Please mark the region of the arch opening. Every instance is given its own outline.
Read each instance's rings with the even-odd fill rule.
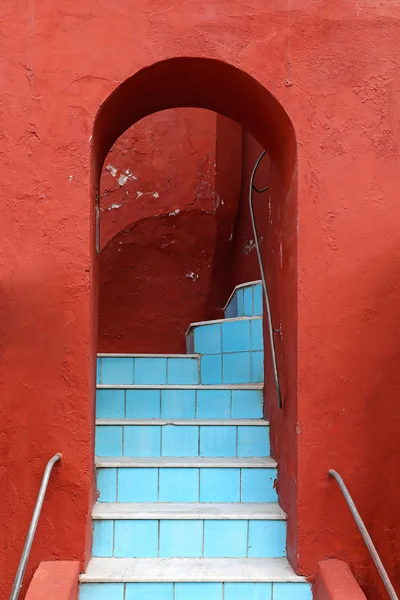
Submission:
[[[273,455],[280,460],[280,482],[281,502],[289,517],[288,544],[288,556],[296,563],[296,548],[297,508],[293,497],[297,466],[295,433],[284,423],[286,418],[290,423],[297,421],[288,417],[297,413],[297,197],[296,138],[291,120],[282,106],[269,91],[251,76],[231,65],[212,59],[184,57],[166,60],[142,69],[125,81],[111,94],[100,108],[95,121],[92,140],[93,157],[92,186],[93,197],[98,197],[102,168],[108,153],[118,138],[133,125],[147,116],[169,109],[189,107],[211,110],[240,124],[259,143],[259,149],[266,149],[270,160],[268,199],[260,197],[256,206],[259,235],[265,238],[262,254],[271,294],[272,313],[275,327],[282,329],[282,337],[277,348],[278,367],[285,408],[280,415],[276,405],[271,363],[266,342],[265,347],[265,413],[271,421],[271,438]],[[249,210],[243,202],[238,212],[237,229],[245,228]],[[238,259],[236,284],[245,281],[245,268]],[[97,289],[98,275],[95,267],[93,290]],[[255,160],[254,145],[248,151],[248,156]],[[93,227],[93,242],[95,237],[95,227]],[[269,338],[264,331],[265,341]],[[94,315],[97,321],[97,307]],[[285,455],[280,451],[285,447]]]

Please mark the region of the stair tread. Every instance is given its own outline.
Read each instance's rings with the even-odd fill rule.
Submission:
[[[286,516],[278,503],[95,503],[91,517],[96,520],[115,519],[126,519],[145,520],[149,519],[166,520],[174,519],[197,520],[203,519],[214,520],[241,520],[245,519],[258,520],[286,520]]]
[[[126,357],[131,358],[129,357],[146,358],[185,358],[192,359],[196,358],[197,359],[201,357],[198,353],[186,354],[188,353],[182,354],[170,354],[166,353],[162,354],[134,353],[98,353],[97,356],[99,358],[105,358]]]
[[[178,419],[131,419],[127,418],[115,419],[109,418],[111,419],[96,419],[96,425],[120,425],[125,426],[130,425],[147,426],[156,425],[191,426],[197,426],[201,425],[206,426],[268,426],[269,422],[262,419]]]
[[[167,559],[157,558],[92,558],[89,563],[86,572],[80,576],[80,582],[85,583],[126,582],[297,582],[306,582],[305,578],[296,575],[286,558],[255,559],[245,558],[240,559],[174,558]]]
[[[195,390],[263,390],[264,384],[262,383],[229,384],[209,384],[211,385],[197,384],[103,384],[97,383],[97,389],[132,389],[136,390],[141,389],[157,389],[155,390],[166,389],[170,390],[174,389]]]
[[[211,458],[197,457],[127,457],[123,456],[117,457],[104,457],[96,456],[96,467],[115,468],[131,467],[132,468],[147,468],[151,467],[158,468],[247,468],[276,468],[277,464],[273,458],[269,457],[252,457],[248,458],[244,457]]]

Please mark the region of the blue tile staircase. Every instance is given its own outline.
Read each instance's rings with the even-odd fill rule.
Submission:
[[[276,463],[269,455],[269,425],[263,418],[263,368],[262,291],[260,281],[236,287],[226,306],[224,320],[192,324],[187,333],[187,355],[99,355],[97,371],[96,438],[97,501],[93,510],[93,555],[85,573],[81,575],[80,600],[311,600],[311,586],[302,578],[295,575],[286,558],[286,516],[279,505],[274,483],[277,476]]]

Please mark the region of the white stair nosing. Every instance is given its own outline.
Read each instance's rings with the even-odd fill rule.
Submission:
[[[172,558],[168,559],[152,558],[148,559],[118,558],[92,558],[89,563],[86,572],[80,576],[80,583],[127,583],[142,582],[146,583],[217,582],[229,583],[234,582],[306,583],[306,579],[295,574],[286,558],[255,559],[251,558],[218,559],[214,558]]]
[[[97,502],[94,506],[92,513],[93,520],[175,520],[179,519],[188,520],[277,520],[282,521],[286,520],[286,515],[278,503],[101,503]]]
[[[199,326],[218,324],[224,324],[222,323],[232,322],[252,320],[262,320],[263,317],[260,315],[255,315],[253,316],[249,316],[233,317],[213,320],[207,321],[194,322],[190,324],[187,330],[185,335],[188,336],[191,330],[192,329]]]
[[[250,282],[242,284],[237,285],[233,290],[230,296],[223,309],[225,311],[232,299],[237,290],[247,287],[251,287],[257,285],[262,284],[262,280],[258,280],[256,281]]]
[[[112,426],[257,426],[269,426],[269,422],[261,419],[188,419],[129,419],[131,418],[111,419],[96,419],[96,425],[105,426],[109,425]]]
[[[157,389],[155,390],[164,389],[169,390],[173,389],[194,390],[259,390],[263,390],[264,384],[262,383],[255,383],[253,384],[250,383],[246,384],[228,384],[214,385],[192,384],[148,384],[150,385],[142,384],[96,384],[97,389],[136,389],[150,390]]]
[[[120,357],[125,358],[123,357],[130,358],[178,358],[199,359],[200,357],[199,353],[185,354],[162,354],[128,353],[97,353],[97,358],[116,358]]]
[[[268,469],[277,467],[277,462],[271,457],[252,457],[248,458],[244,457],[211,458],[207,457],[118,457],[104,457],[96,456],[95,463],[97,468],[266,468]]]

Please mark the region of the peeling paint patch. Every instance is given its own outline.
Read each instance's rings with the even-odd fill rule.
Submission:
[[[136,194],[137,194],[137,198],[138,198],[144,195],[143,192],[139,191],[137,191]]]
[[[174,211],[169,213],[169,216],[175,216],[179,214],[181,212],[179,211],[181,210],[177,209]]]
[[[109,163],[106,167],[106,170],[110,172],[110,174],[114,177],[116,177],[117,173],[117,168],[110,164]]]
[[[73,177],[71,174],[69,177],[69,181],[70,183],[73,179]]]
[[[154,198],[159,198],[159,193],[158,192],[154,192],[153,195]]]
[[[249,243],[245,244],[244,249],[244,254],[247,255],[253,250],[256,248],[254,240],[250,240]]]
[[[107,209],[107,211],[109,211],[117,209],[123,206],[123,205],[122,201],[121,203],[114,203],[110,205]]]
[[[194,283],[199,278],[199,274],[195,274],[194,272],[189,272],[191,273],[187,273],[186,276],[187,279],[191,279]]]

